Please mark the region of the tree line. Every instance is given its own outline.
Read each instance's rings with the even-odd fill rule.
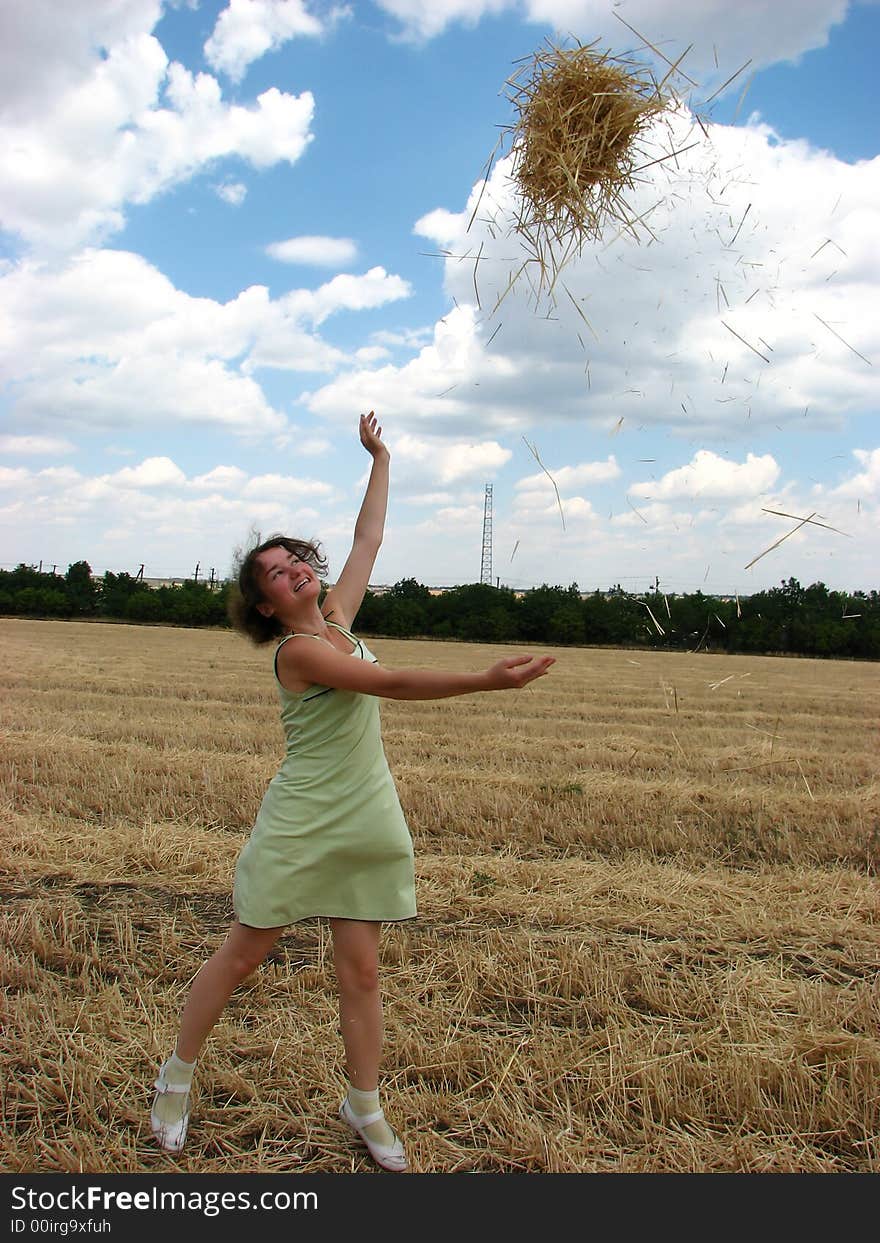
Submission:
[[[778,586],[743,598],[651,591],[634,596],[617,585],[605,591],[582,593],[576,583],[566,587],[546,585],[524,592],[480,583],[457,586],[438,593],[409,577],[380,593],[368,592],[357,616],[357,628],[365,634],[404,638],[421,637],[478,642],[511,642],[634,647],[880,659],[880,593],[830,591],[821,581],[805,587],[792,577]],[[85,618],[189,626],[228,626],[229,583],[210,584],[189,579],[179,585],[154,588],[125,572],[94,577],[87,561],[72,564],[64,575],[43,572],[23,564],[10,571],[0,571],[0,614],[49,618]]]

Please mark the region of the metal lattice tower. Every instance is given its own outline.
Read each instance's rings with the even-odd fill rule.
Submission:
[[[483,527],[482,560],[480,582],[492,584],[492,503],[493,485],[487,482],[485,489]]]

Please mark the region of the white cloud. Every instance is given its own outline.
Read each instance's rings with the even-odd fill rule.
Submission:
[[[44,456],[74,452],[75,446],[68,440],[57,437],[22,434],[24,435],[0,435],[0,452],[13,456]]]
[[[215,188],[215,191],[220,199],[232,206],[239,207],[244,201],[247,194],[247,188],[242,182],[226,182],[218,184]]]
[[[237,467],[219,466],[190,480],[168,457],[155,457],[114,473],[87,475],[69,467],[51,467],[37,472],[0,467],[0,537],[10,560],[36,561],[48,558],[62,565],[84,558],[96,569],[138,569],[120,561],[120,549],[129,549],[128,556],[145,562],[146,576],[187,575],[198,560],[206,574],[213,565],[221,578],[231,569],[231,550],[241,544],[248,529],[312,532],[319,515],[307,500],[320,497],[322,510],[333,506],[337,490],[322,481],[278,475],[249,476]],[[38,529],[22,522],[22,516],[37,507],[42,518]]]
[[[10,387],[10,433],[46,434],[60,424],[97,427],[169,424],[210,424],[247,436],[283,433],[287,421],[272,407],[251,372],[266,367],[305,371],[338,368],[346,356],[305,327],[304,320],[319,322],[336,310],[377,306],[409,292],[405,282],[376,268],[361,277],[338,278],[315,290],[297,290],[273,302],[264,286],[252,286],[227,303],[192,297],[174,288],[169,280],[137,254],[110,250],[89,250],[56,267],[25,261],[0,276],[0,370]]]
[[[318,480],[298,478],[279,474],[267,474],[249,479],[242,488],[242,495],[246,497],[258,496],[262,495],[266,497],[287,496],[294,498],[301,496],[312,496],[331,497],[335,491],[331,485]]]
[[[226,74],[234,82],[240,81],[251,63],[297,36],[316,37],[323,33],[321,21],[309,14],[303,0],[229,0],[227,7],[220,13],[213,31],[204,46],[205,60],[216,69]]]
[[[450,243],[459,239],[461,232],[461,214],[451,212],[444,208],[436,208],[420,218],[413,227],[413,231],[416,235],[425,237],[435,242],[441,247],[445,247]]]
[[[44,110],[47,100],[59,97],[91,76],[99,53],[122,43],[127,39],[152,30],[161,16],[162,0],[81,0],[64,6],[63,21],[59,19],[58,0],[27,0],[27,3],[7,3],[0,6],[0,115],[14,119],[30,117],[35,109]]]
[[[399,22],[403,37],[423,41],[439,35],[452,23],[474,26],[485,17],[518,10],[530,22],[550,25],[559,33],[589,42],[598,38],[604,47],[636,49],[639,54],[663,66],[662,75],[669,66],[644,47],[618,17],[625,21],[673,62],[691,45],[680,69],[702,86],[695,99],[706,98],[745,62],[751,60],[750,69],[799,58],[803,53],[826,45],[832,27],[845,19],[850,0],[801,0],[795,5],[780,4],[777,0],[740,0],[736,5],[724,0],[701,0],[684,4],[679,0],[630,0],[622,7],[618,0],[377,0],[378,6]],[[742,74],[731,87],[741,91],[747,78]],[[687,88],[687,82],[679,76],[678,85]]]
[[[410,295],[411,289],[408,282],[397,276],[386,272],[384,268],[376,265],[361,276],[346,274],[337,275],[316,290],[297,290],[284,296],[280,301],[285,310],[297,318],[305,318],[317,326],[332,314],[340,310],[358,310],[374,308]]]
[[[429,39],[443,32],[447,26],[455,22],[461,22],[467,26],[475,26],[485,15],[501,13],[514,5],[517,0],[377,0],[378,6],[401,23],[404,37],[421,40]]]
[[[485,475],[494,475],[512,456],[512,452],[494,441],[445,442],[437,439],[404,434],[395,437],[394,450],[396,479],[404,492],[411,492],[416,488],[421,491],[426,479],[441,487],[467,480],[483,479]]]
[[[347,418],[351,409],[362,408],[364,392],[369,394],[369,404],[401,428],[429,427],[433,434],[461,435],[462,427],[479,426],[485,431],[514,428],[528,423],[516,394],[517,362],[499,353],[484,354],[475,309],[466,305],[455,308],[435,325],[432,341],[420,349],[418,355],[402,367],[389,364],[375,369],[360,368],[334,378],[324,388],[303,395],[303,403],[314,413],[333,419]],[[481,395],[472,391],[482,385]]]
[[[102,59],[98,46],[91,47],[91,62],[70,75],[59,74],[59,89],[48,94],[28,117],[6,108],[0,115],[0,146],[6,153],[0,191],[0,219],[5,229],[21,236],[29,245],[47,251],[64,251],[104,237],[123,227],[127,203],[142,204],[221,158],[236,156],[259,168],[297,160],[310,142],[314,100],[308,92],[295,97],[271,87],[249,105],[224,103],[218,81],[206,73],[194,75],[178,63],[169,63],[162,47],[146,25],[107,47]],[[156,5],[132,9],[144,22],[155,23]]]
[[[721,457],[709,450],[698,450],[689,464],[665,473],[659,481],[633,483],[630,487],[631,495],[658,499],[670,499],[684,497],[699,497],[703,499],[733,499],[758,496],[773,487],[780,475],[780,468],[770,453],[760,456],[748,453],[744,462],[740,463]]]
[[[862,499],[880,499],[880,447],[872,450],[854,449],[853,454],[862,469],[850,479],[830,491],[832,496]]]
[[[126,467],[111,476],[106,476],[103,480],[128,488],[149,488],[175,486],[184,484],[187,478],[177,465],[167,456],[147,458],[137,467]]]
[[[341,267],[354,261],[357,254],[357,245],[352,239],[321,236],[301,236],[269,244],[266,248],[266,253],[283,263],[300,264],[322,267]]]
[[[245,472],[237,467],[220,465],[208,472],[191,480],[193,488],[223,492],[239,490],[247,477]]]
[[[705,440],[745,441],[774,425],[801,427],[807,410],[810,430],[836,428],[847,414],[874,408],[880,395],[876,369],[863,360],[880,357],[880,322],[874,312],[880,290],[880,257],[875,240],[880,227],[880,158],[850,165],[803,142],[783,142],[765,125],[708,126],[708,142],[685,109],[668,115],[650,140],[656,148],[696,144],[673,163],[656,165],[633,194],[632,212],[649,212],[640,243],[612,229],[565,265],[554,302],[539,300],[525,273],[511,283],[526,256],[512,228],[517,215],[508,159],[495,166],[470,229],[482,184],[475,185],[461,213],[444,215],[440,235],[454,256],[445,262],[446,293],[455,306],[436,326],[433,340],[405,365],[356,370],[307,395],[312,411],[338,418],[366,388],[394,418],[454,436],[466,425],[508,430],[566,423],[635,433],[645,426]]]
[[[614,455],[610,455],[605,461],[582,463],[576,466],[550,467],[549,472],[561,492],[587,482],[603,482],[619,478],[622,473]],[[547,476],[543,471],[535,474],[521,478],[514,486],[518,489],[533,490],[537,487],[551,486]]]

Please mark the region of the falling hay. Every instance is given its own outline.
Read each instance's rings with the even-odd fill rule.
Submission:
[[[513,157],[513,177],[520,194],[519,216],[514,226],[539,268],[538,292],[551,292],[558,272],[571,255],[579,253],[584,243],[598,239],[607,220],[634,231],[635,222],[625,200],[638,171],[678,153],[664,153],[659,160],[649,159],[641,143],[647,126],[669,104],[646,66],[598,48],[598,41],[561,48],[549,43],[520,64],[519,70],[507,81],[516,119],[502,130],[501,143],[508,139]]]
[[[757,556],[750,561],[743,569],[749,569],[759,560],[779,546],[783,542],[802,528],[805,524],[810,523],[815,516],[815,511],[807,517],[799,521],[797,526],[788,532]]]
[[[553,485],[562,523],[563,530],[565,530],[565,521],[563,508],[559,491],[556,481],[544,465],[535,446],[529,443],[527,439],[523,435],[522,439],[534,457],[537,463],[548,477]]]

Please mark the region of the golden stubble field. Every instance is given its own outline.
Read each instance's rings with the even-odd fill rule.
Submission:
[[[551,675],[525,690],[422,703],[383,703],[384,742],[415,840],[420,918],[386,930],[383,946],[387,1038],[385,1104],[418,1172],[880,1171],[880,1102],[878,666],[842,662],[561,648]],[[352,1172],[375,1168],[336,1115],[343,1078],[329,935],[319,920],[292,927],[265,965],[235,995],[200,1059],[189,1143],[178,1159],[156,1149],[147,1122],[153,1076],[172,1039],[189,980],[226,933],[233,864],[283,750],[269,652],[226,632],[0,619],[3,976],[1,1169],[48,1172]],[[499,647],[375,639],[371,645],[385,664],[478,668],[497,658]]]

